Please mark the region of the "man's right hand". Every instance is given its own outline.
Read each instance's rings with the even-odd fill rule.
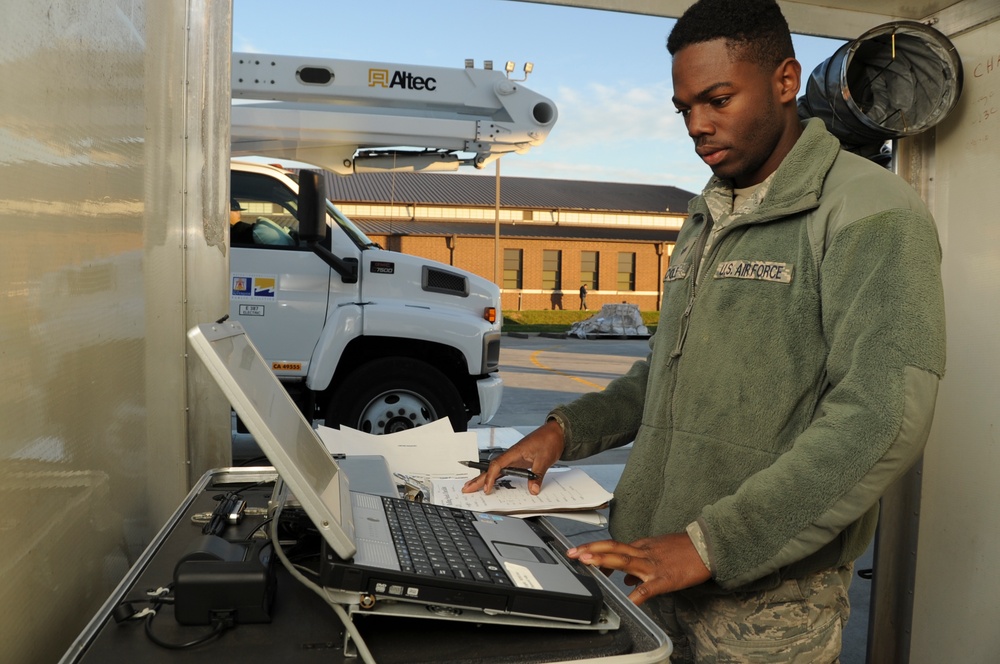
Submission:
[[[549,420],[543,425],[523,438],[501,455],[491,460],[488,470],[465,484],[462,490],[466,494],[482,489],[488,494],[492,492],[496,481],[501,477],[503,468],[509,467],[528,468],[539,477],[533,480],[528,480],[528,489],[533,496],[540,492],[545,473],[560,457],[564,448],[564,439],[562,427],[554,420]]]

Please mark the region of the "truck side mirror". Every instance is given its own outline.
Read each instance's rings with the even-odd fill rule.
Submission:
[[[358,283],[358,259],[338,257],[321,244],[327,235],[326,214],[326,183],[322,173],[311,170],[302,170],[299,174],[298,214],[299,218],[299,238],[307,243],[310,249],[340,275],[344,283]]]
[[[309,170],[301,170],[299,176],[298,215],[299,219],[298,230],[300,239],[309,243],[321,242],[325,239],[327,231],[326,220],[326,181],[320,172]]]

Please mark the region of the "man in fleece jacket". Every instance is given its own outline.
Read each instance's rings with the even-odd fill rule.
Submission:
[[[940,276],[940,248],[933,219],[910,186],[888,171],[844,150],[818,119],[801,123],[795,110],[801,75],[785,19],[773,0],[700,0],[681,17],[669,37],[675,104],[701,157],[714,173],[701,195],[692,200],[664,282],[664,302],[650,355],[604,389],[555,408],[546,423],[498,458],[464,490],[491,490],[503,466],[529,467],[541,476],[557,459],[577,459],[635,441],[611,506],[611,539],[571,548],[569,556],[606,569],[625,571],[635,604],[643,604],[674,640],[676,662],[742,661],[835,662],[839,657],[853,561],[865,551],[875,532],[879,496],[918,459],[927,437],[945,361],[944,309]],[[533,493],[543,489],[539,480],[528,485]]]

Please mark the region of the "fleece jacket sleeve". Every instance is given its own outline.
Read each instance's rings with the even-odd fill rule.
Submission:
[[[853,223],[838,232],[821,263],[823,327],[829,351],[826,368],[829,387],[819,405],[814,421],[773,465],[751,476],[736,492],[704,508],[698,521],[705,535],[715,581],[726,588],[737,588],[815,553],[872,508],[884,491],[918,459],[928,435],[939,381],[944,371],[944,308],[939,266],[940,249],[931,218],[908,210],[889,210]]]
[[[551,412],[550,416],[558,415],[564,427],[564,450],[562,456],[563,460],[575,460],[596,454],[604,450],[628,444],[634,440],[641,423],[649,371],[649,358],[635,362],[628,372],[612,381],[603,391],[587,393],[571,403],[558,406]],[[655,334],[649,341],[651,350],[655,342]]]

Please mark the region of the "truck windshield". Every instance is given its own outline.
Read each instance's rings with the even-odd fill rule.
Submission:
[[[327,201],[327,212],[337,225],[339,225],[344,231],[359,248],[377,248],[379,245],[366,236],[355,224],[329,201]]]

